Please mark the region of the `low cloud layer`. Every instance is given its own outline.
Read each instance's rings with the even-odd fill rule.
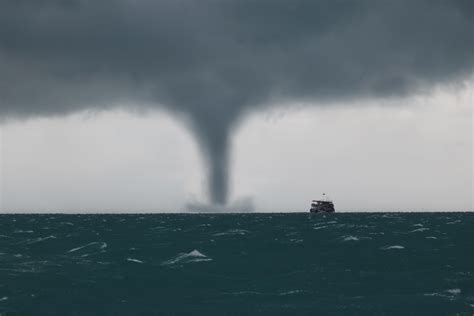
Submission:
[[[243,115],[258,108],[295,101],[303,102],[402,96],[423,91],[437,84],[455,83],[474,73],[474,3],[468,0],[438,1],[362,1],[210,0],[198,1],[176,0],[144,1],[118,0],[102,2],[90,0],[5,0],[0,3],[0,118],[22,118],[63,115],[86,109],[106,109],[127,104],[148,107],[164,107],[185,118],[194,132],[208,163],[211,202],[224,204],[227,199],[229,148],[230,133]]]

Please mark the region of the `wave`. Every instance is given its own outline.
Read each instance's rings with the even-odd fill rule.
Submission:
[[[212,259],[195,249],[188,253],[181,253],[174,258],[163,262],[162,265],[172,265],[179,264],[192,263],[201,262],[212,261]]]
[[[347,242],[350,241],[357,241],[361,240],[357,237],[353,236],[347,236],[343,238],[343,241]]]
[[[127,258],[126,260],[130,262],[139,263],[141,264],[145,262],[142,261],[137,259],[131,258]]]
[[[236,235],[245,235],[249,233],[249,231],[248,230],[238,229],[231,229],[224,232],[218,233],[213,234],[213,236],[220,236],[231,235],[229,236]]]
[[[451,225],[461,223],[461,220],[453,220],[455,221],[450,221],[445,224]]]
[[[265,295],[265,293],[254,291],[240,291],[236,292],[226,293],[224,294],[229,294],[233,296],[238,296],[259,295]]]
[[[381,248],[383,250],[398,250],[405,249],[405,247],[400,245],[394,245],[390,246],[386,246]]]
[[[91,250],[89,249],[101,250],[105,249],[107,247],[107,243],[103,242],[101,242],[95,241],[97,242],[92,242],[85,245],[74,248],[67,251],[67,253],[73,253],[84,249]]]
[[[31,233],[35,233],[34,232],[33,230],[24,230],[18,229],[20,230],[16,230],[12,233],[29,233],[27,234]]]
[[[56,239],[57,237],[53,235],[49,235],[51,236],[44,237],[40,237],[32,239],[29,239],[25,241],[21,242],[20,243],[20,244],[24,244],[29,245],[38,243],[42,242],[46,240],[52,239]]]
[[[296,244],[304,242],[304,239],[290,239],[289,242],[292,243],[296,243]]]
[[[427,293],[423,295],[426,296],[432,296],[445,298],[450,300],[454,300],[458,296],[461,294],[461,289],[457,288],[452,288],[454,289],[448,289],[441,292]]]
[[[282,296],[297,295],[301,294],[305,294],[309,293],[309,292],[305,290],[301,290],[297,289],[299,290],[292,290],[284,292],[281,292],[277,295]]]
[[[325,225],[321,226],[313,226],[313,230],[316,230],[323,229],[331,226],[329,225]]]
[[[343,240],[341,241],[346,242],[360,241],[365,240],[372,240],[372,237],[365,236],[361,237],[351,235],[347,235],[340,238]]]
[[[457,295],[461,293],[461,290],[459,288],[455,288],[453,289],[449,289],[445,291],[453,295]]]
[[[429,230],[429,228],[419,228],[414,230],[413,230],[408,233],[410,233],[421,232]]]
[[[228,293],[225,294],[229,294],[233,296],[270,296],[268,297],[275,296],[293,296],[311,293],[309,291],[297,289],[296,290],[292,290],[280,292],[274,293],[276,292],[270,293],[254,291],[240,291]]]

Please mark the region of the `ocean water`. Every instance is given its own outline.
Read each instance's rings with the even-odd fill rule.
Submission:
[[[474,315],[474,213],[365,213],[299,214],[214,214],[124,215],[0,215],[0,315],[343,315]]]

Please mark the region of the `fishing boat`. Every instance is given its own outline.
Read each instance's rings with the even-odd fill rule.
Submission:
[[[335,210],[334,205],[332,201],[326,197],[325,193],[323,193],[323,198],[320,200],[313,200],[311,204],[310,213],[331,213],[335,212]]]

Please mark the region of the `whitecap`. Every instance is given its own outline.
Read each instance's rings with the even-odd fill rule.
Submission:
[[[109,262],[99,261],[95,262],[102,265],[109,265],[112,263]]]
[[[6,296],[3,297],[2,298],[1,296],[0,301],[4,301],[8,300],[8,297]]]
[[[343,238],[343,241],[347,242],[348,241],[359,241],[359,238],[354,236],[347,236]]]
[[[245,235],[249,233],[249,231],[242,229],[230,229],[224,232],[218,233],[213,234],[213,236],[220,236],[231,235],[229,236],[236,235]]]
[[[449,289],[442,292],[427,293],[423,295],[426,296],[432,296],[445,298],[450,300],[454,300],[460,293],[461,295],[461,289],[457,288],[452,288],[454,289]]]
[[[150,230],[161,230],[159,231],[163,230],[167,230],[167,227],[163,226],[158,226],[150,228]]]
[[[126,260],[132,262],[139,263],[141,264],[145,262],[142,261],[137,259],[131,258],[127,258]]]
[[[386,246],[381,248],[383,250],[398,250],[405,249],[405,247],[400,245],[394,245],[390,246]]]
[[[26,257],[23,255],[19,254],[1,253],[0,254],[0,261],[14,261],[20,258]]]
[[[426,236],[425,239],[437,239],[437,237],[433,236]]]
[[[461,290],[459,288],[455,288],[453,289],[449,289],[445,291],[453,295],[457,295],[461,293]]]
[[[419,232],[421,232],[429,230],[429,228],[420,228],[410,231],[410,233]]]
[[[461,220],[454,220],[456,221],[452,221],[445,223],[447,224],[451,224],[449,225],[454,224],[461,223]]]
[[[301,243],[305,240],[302,239],[290,239],[290,243]]]
[[[227,293],[225,294],[235,295],[233,296],[250,295],[263,295],[265,294],[260,292],[254,291],[240,291],[236,292]]]
[[[289,290],[291,291],[282,292],[277,295],[281,296],[296,295],[298,294],[307,293],[308,293],[307,291],[303,290]]]
[[[15,230],[14,233],[34,233],[34,231],[32,230]]]
[[[181,253],[174,258],[163,262],[162,265],[170,265],[182,263],[189,263],[202,262],[211,261],[212,259],[195,249],[195,250],[192,251],[188,253]]]
[[[104,249],[107,247],[107,243],[103,242],[91,242],[91,243],[68,250],[67,253],[72,253],[81,250],[85,248],[90,248],[91,246],[95,246],[100,249]]]
[[[446,295],[438,292],[433,292],[435,293],[426,293],[422,295],[426,296],[430,296],[443,297],[448,298],[450,297]]]
[[[305,290],[301,290],[297,289],[298,290],[292,290],[276,293],[267,293],[255,291],[238,291],[229,293],[225,293],[235,296],[286,296],[297,295],[306,293],[310,293],[309,292]]]
[[[314,226],[313,229],[316,230],[323,229],[329,227],[329,225],[324,225],[326,226]]]
[[[27,244],[29,244],[28,245],[37,243],[42,242],[46,240],[52,239],[56,239],[57,237],[53,235],[52,235],[45,237],[41,237],[33,239],[28,240],[23,243]]]
[[[37,273],[41,272],[41,269],[39,268],[31,267],[26,269],[20,268],[0,268],[1,271],[6,271],[16,273]]]

